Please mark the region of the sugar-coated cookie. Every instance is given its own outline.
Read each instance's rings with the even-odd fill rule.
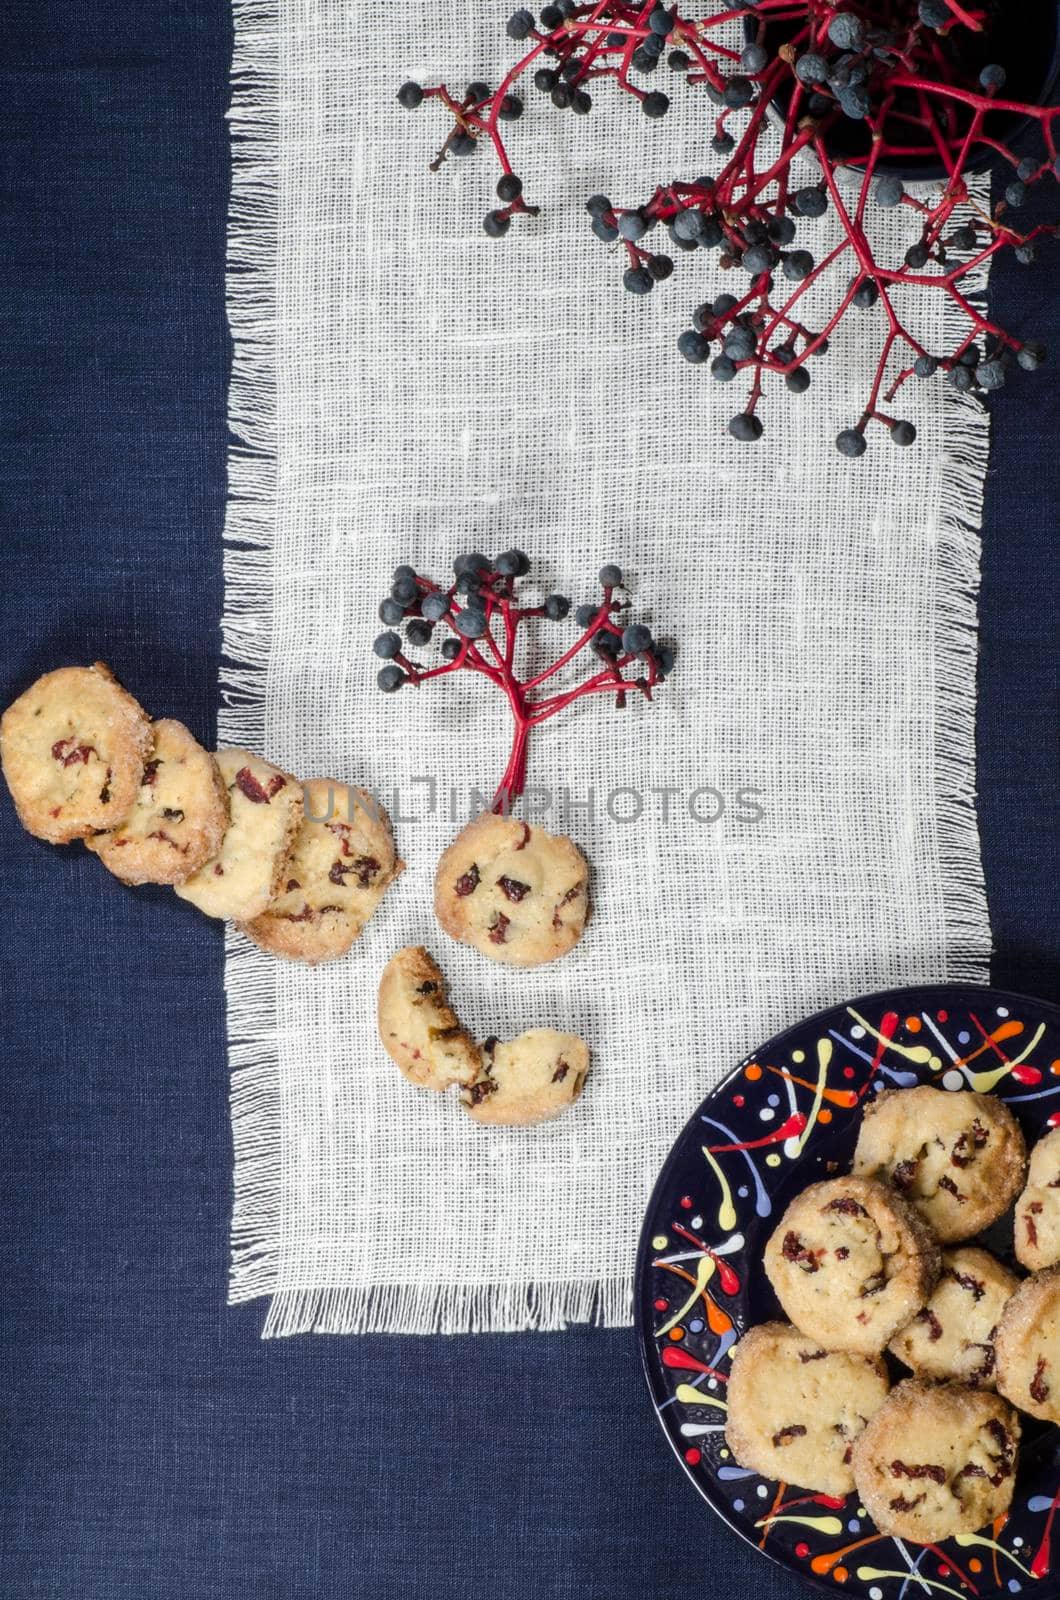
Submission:
[[[853,1463],[857,1492],[879,1532],[918,1543],[933,1543],[961,1533],[972,1533],[1006,1513],[1011,1502],[1020,1432],[1019,1417],[1005,1401],[990,1391],[958,1384],[933,1385],[914,1378],[898,1384],[854,1444]]]
[[[584,857],[569,838],[550,835],[541,829],[511,818],[486,813],[466,826],[440,858],[435,881],[435,912],[443,928],[456,939],[469,944],[495,961],[529,967],[554,960],[566,954],[582,936],[588,911],[588,867]]]
[[[803,1333],[824,1348],[878,1354],[928,1300],[940,1271],[939,1250],[924,1222],[888,1186],[862,1178],[846,1177],[812,1184],[793,1200],[767,1243],[764,1256],[765,1271],[787,1315]]]
[[[103,662],[89,667],[66,667],[45,674],[8,707],[0,721],[0,761],[20,819],[27,831],[51,843],[65,843],[121,824],[134,807],[152,740],[150,721],[138,702],[123,689]]]
[[[943,1252],[941,1274],[929,1301],[890,1343],[890,1351],[921,1377],[955,1380],[992,1389],[995,1385],[994,1337],[1006,1303],[1019,1286],[1019,1280],[988,1251],[967,1245]]]
[[[383,971],[378,994],[378,1027],[383,1046],[405,1075],[416,1085],[440,1091],[455,1083],[469,1084],[481,1073],[482,1053],[449,1005],[447,984],[435,961],[423,947],[407,947],[396,952]]]
[[[1027,1157],[1022,1133],[1010,1111],[997,1097],[965,1091],[947,1091],[923,1086],[882,1092],[866,1106],[852,1168],[857,1175],[887,1181],[918,1210],[944,1244],[970,1238],[1002,1215],[1022,1188]]]
[[[886,1364],[880,1357],[845,1351],[827,1351],[786,1323],[770,1322],[749,1330],[734,1347],[726,1398],[728,1411],[725,1439],[737,1463],[763,1475],[827,1495],[844,1496],[854,1489],[852,1450],[855,1441],[886,1399],[890,1385]]]
[[[243,930],[260,947],[276,955],[313,964],[338,959],[350,950],[379,904],[387,888],[404,869],[404,863],[398,859],[389,817],[379,803],[366,791],[326,779],[312,779],[304,785],[305,805],[275,898],[261,914],[242,922]]]
[[[175,884],[183,881],[218,852],[229,818],[228,793],[215,758],[198,744],[186,727],[171,718],[152,723],[153,741],[135,804],[123,824],[111,831],[88,837],[85,842],[111,872],[127,884]]]
[[[1033,1148],[1030,1155],[1027,1185],[1016,1204],[1014,1232],[1015,1249],[1018,1260],[1031,1271],[1040,1271],[1060,1262],[1060,1126],[1045,1135]]]
[[[302,820],[303,808],[302,787],[295,778],[243,748],[221,750],[215,756],[228,794],[230,819],[218,852],[182,883],[175,886],[175,892],[206,914],[217,918],[250,919],[264,911],[281,887],[287,857]]]
[[[1060,1423],[1060,1267],[1052,1267],[1025,1280],[1008,1302],[1002,1315],[995,1341],[998,1391],[1022,1410],[1045,1421]]]
[[[579,1037],[546,1028],[529,1030],[510,1042],[488,1039],[482,1047],[482,1073],[461,1094],[467,1111],[477,1122],[526,1126],[558,1116],[580,1096],[589,1068],[590,1054],[588,1046]]]

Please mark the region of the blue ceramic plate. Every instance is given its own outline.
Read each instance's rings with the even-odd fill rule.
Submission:
[[[738,1467],[725,1446],[725,1387],[731,1347],[744,1329],[782,1314],[760,1266],[765,1242],[789,1201],[809,1183],[850,1169],[865,1096],[881,1088],[922,1084],[995,1093],[1013,1109],[1030,1144],[1060,1120],[1060,1009],[1027,998],[972,987],[923,987],[865,998],[820,1014],[774,1039],[733,1071],[708,1097],[684,1129],[659,1176],[646,1218],[637,1261],[636,1302],[638,1331],[647,1379],[659,1421],[686,1473],[714,1510],[751,1545],[812,1583],[863,1600],[946,1595],[992,1597],[1028,1592],[1038,1600],[1060,1595],[1060,1431],[1024,1417],[1024,1439],[1011,1514],[1002,1523],[937,1546],[921,1547],[878,1535],[854,1495],[841,1501],[768,1480]],[[1011,1224],[1000,1223],[984,1241],[1011,1264]]]

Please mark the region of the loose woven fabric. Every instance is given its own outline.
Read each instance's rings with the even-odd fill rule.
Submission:
[[[974,815],[975,591],[988,428],[975,404],[935,385],[907,386],[900,410],[919,427],[918,446],[900,453],[882,434],[854,466],[834,453],[833,435],[861,414],[879,325],[846,317],[805,398],[774,396],[759,447],[738,446],[723,430],[741,397],[678,359],[674,341],[696,303],[727,286],[713,262],[687,257],[646,302],[622,293],[620,260],[590,237],[583,199],[597,189],[635,205],[665,176],[692,178],[709,165],[706,99],[676,83],[672,113],[657,124],[602,88],[589,118],[570,121],[536,98],[510,139],[516,167],[543,212],[497,245],[480,233],[496,174],[484,151],[432,178],[425,168],[446,127],[430,105],[410,117],[393,100],[401,78],[495,81],[512,57],[500,7],[475,0],[412,11],[327,0],[236,0],[229,302],[234,338],[222,741],[250,744],[298,773],[366,784],[391,804],[406,871],[347,960],[315,971],[275,961],[233,934],[226,962],[236,1163],[231,1299],[271,1296],[266,1333],[508,1329],[629,1320],[635,1236],[654,1176],[677,1131],[708,1088],[771,1032],[834,1000],[910,981],[985,978],[990,945]],[[593,862],[595,913],[583,942],[563,962],[520,973],[449,941],[432,918],[433,866],[466,815],[469,786],[491,793],[508,755],[507,708],[491,688],[463,677],[385,698],[374,688],[376,608],[398,561],[441,576],[459,549],[525,547],[545,585],[589,600],[604,559],[630,572],[637,616],[677,643],[680,665],[651,708],[585,702],[541,730],[531,753],[531,782],[584,803],[565,824]],[[474,1126],[454,1099],[412,1089],[380,1049],[374,996],[383,963],[403,943],[425,943],[443,963],[461,1016],[481,1037],[546,1024],[582,1033],[595,1060],[583,1100],[557,1123],[511,1131]],[[953,344],[938,295],[916,324],[929,349]],[[878,212],[897,260],[914,236],[915,218]],[[562,647],[576,636],[573,624],[544,625],[543,642]]]

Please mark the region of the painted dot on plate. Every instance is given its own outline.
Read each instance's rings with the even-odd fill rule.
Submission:
[[[938,1564],[937,1572],[938,1576],[943,1579],[947,1578],[950,1574],[951,1570],[949,1566],[943,1563]]]
[[[685,1459],[688,1464],[694,1466],[699,1464],[701,1460],[701,1452],[697,1447],[692,1447],[685,1451]]]
[[[809,1556],[810,1548],[805,1542],[798,1542],[794,1548],[794,1552],[797,1557],[804,1560]]]
[[[745,1077],[752,1082],[758,1081],[762,1076],[762,1068],[756,1063],[751,1063],[745,1070]]]
[[[781,1163],[781,1156],[775,1152],[770,1152],[766,1157],[766,1165],[773,1168],[778,1167]]]
[[[704,1327],[703,1321],[697,1318],[689,1321],[689,1333],[698,1334],[702,1332]]]
[[[739,1198],[747,1198],[749,1194],[749,1189],[745,1184],[737,1188],[737,1194]]]
[[[869,1600],[883,1600],[883,1591],[877,1586],[873,1586],[868,1592]]]
[[[996,1013],[1000,1018],[1008,1017],[1009,1013],[1008,1007],[999,1006],[996,1011]]]
[[[936,1055],[931,1055],[928,1059],[928,1066],[931,1071],[939,1071],[943,1064],[941,1058]]]
[[[937,1020],[941,1023],[946,1023],[949,1019],[948,1011],[941,1009],[937,1013]]]
[[[922,1025],[921,1019],[917,1016],[911,1015],[905,1019],[905,1026],[908,1031],[915,1034],[921,1031]]]
[[[764,1107],[759,1112],[760,1120],[767,1122],[775,1119],[775,1111],[769,1107]]]
[[[1060,1112],[1053,1112],[1047,1120],[1047,1126],[1054,1127],[1060,1125]]]
[[[822,1107],[818,1113],[818,1121],[826,1125],[831,1122],[833,1114],[830,1109],[826,1107]]]
[[[863,1038],[865,1034],[865,1029],[860,1025],[854,1025],[850,1030],[852,1038],[859,1039]]]
[[[756,1492],[758,1497],[763,1499],[766,1498],[769,1492],[767,1486],[763,1485],[758,1485]]]
[[[848,1080],[855,1078],[855,1069],[850,1066],[843,1067],[843,1077]]]
[[[685,1331],[683,1327],[675,1327],[669,1330],[668,1336],[671,1341],[676,1343],[682,1341],[685,1336]]]
[[[697,1214],[690,1219],[690,1224],[692,1228],[699,1229],[703,1226],[703,1219],[701,1215]]]
[[[839,1584],[845,1584],[849,1576],[849,1572],[846,1567],[839,1565],[834,1568],[831,1575],[834,1581]]]
[[[1012,1593],[1017,1593],[1021,1592],[1022,1586],[1018,1580],[1014,1579],[1010,1579],[1008,1585],[1009,1591]]]
[[[1022,1536],[1017,1536],[1012,1539],[1013,1548],[1018,1549],[1022,1547],[1024,1543]]]
[[[741,1499],[736,1499],[732,1502],[734,1511],[741,1512],[744,1510],[745,1502]]]
[[[971,1034],[967,1031],[962,1031],[958,1033],[958,1042],[961,1044],[966,1044],[970,1042]]]
[[[1053,1075],[1060,1075],[1060,1060],[1054,1060],[1051,1065],[1050,1069]]]
[[[848,1532],[855,1534],[860,1531],[860,1523],[855,1519],[848,1522]]]
[[[806,1059],[804,1051],[797,1049],[792,1051],[792,1060],[796,1063],[802,1063]]]
[[[942,1080],[943,1087],[948,1090],[955,1091],[962,1089],[964,1086],[964,1079],[959,1071],[951,1069],[944,1074]]]
[[[662,1298],[657,1298],[654,1302],[654,1309],[658,1312],[663,1312],[667,1310],[668,1306],[668,1302]]]
[[[769,1106],[776,1107],[780,1105],[780,1097],[774,1094],[767,1097],[767,1102]]]
[[[728,1448],[722,1447],[719,1453],[720,1459],[725,1460],[729,1459],[730,1455]]]
[[[976,1557],[972,1557],[968,1562],[969,1570],[974,1573],[978,1573],[982,1571],[982,1561]]]
[[[690,1210],[694,1204],[691,1196],[686,1195],[681,1197],[680,1204],[683,1209]]]
[[[735,1094],[733,1097],[733,1104],[738,1108],[743,1108],[745,1104],[745,1097],[741,1094]]]
[[[706,1386],[709,1391],[713,1391],[717,1390],[718,1386],[717,1380],[714,1377],[709,1378]]]
[[[652,1242],[652,1248],[657,1251],[665,1249],[669,1243],[667,1235],[660,1234],[653,1237]]]

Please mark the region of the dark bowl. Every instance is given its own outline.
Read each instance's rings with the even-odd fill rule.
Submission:
[[[964,28],[950,36],[959,46],[968,84],[976,84],[982,66],[999,62],[1006,70],[1005,98],[1033,105],[1050,104],[1060,81],[1060,7],[1055,0],[1028,0],[1020,9],[1018,26],[1012,15],[1011,0],[994,0],[989,8],[994,14],[994,25],[979,36]],[[857,160],[867,154],[868,144],[863,125],[844,117],[826,134],[829,151],[836,160]],[[906,181],[918,182],[942,181],[947,175],[940,161],[926,157],[878,161],[876,172],[893,174]],[[1000,111],[986,119],[984,132],[1016,149],[1034,127],[1034,118]],[[795,24],[767,25],[760,36],[771,53],[795,33]],[[995,151],[980,146],[966,162],[967,173],[986,170],[995,159]],[[744,31],[749,41],[759,38],[761,24],[745,18]],[[787,110],[786,94],[773,102],[781,117]]]

